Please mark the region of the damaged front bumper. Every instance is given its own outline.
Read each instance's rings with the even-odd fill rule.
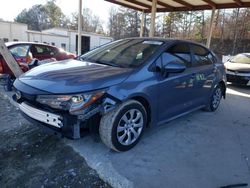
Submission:
[[[19,102],[16,98],[14,94],[13,99],[17,102],[22,115],[29,121],[33,124],[35,124],[47,131],[48,131],[60,136],[64,136],[71,139],[77,139],[81,137],[81,128],[85,128],[88,121],[97,114],[102,115],[110,111],[115,108],[118,102],[116,99],[112,99],[112,97],[107,97],[107,96],[99,101],[99,103],[93,105],[86,109],[80,111],[77,115],[72,115],[68,113],[70,112],[64,111],[59,111],[61,112],[46,109],[40,108],[26,101]]]
[[[35,119],[36,120],[47,124],[53,126],[57,128],[61,128],[63,125],[63,120],[62,116],[56,114],[41,110],[35,108],[31,106],[25,102],[22,102],[19,106],[20,110],[31,118]]]

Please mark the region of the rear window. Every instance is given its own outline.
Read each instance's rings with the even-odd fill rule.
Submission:
[[[15,46],[10,48],[11,53],[16,57],[26,57],[29,49],[29,45],[17,45]]]

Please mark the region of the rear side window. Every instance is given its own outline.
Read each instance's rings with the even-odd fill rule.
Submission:
[[[191,58],[189,46],[186,44],[178,44],[171,47],[163,53],[161,57],[162,59],[162,65],[164,66],[169,63],[172,62],[177,62],[182,63],[186,65],[186,67],[190,67],[191,63]]]
[[[235,63],[246,64],[250,64],[250,54],[239,54],[237,55],[230,60],[231,63]]]
[[[213,64],[215,60],[213,56],[210,51],[203,47],[198,45],[191,45],[194,57],[194,60],[192,66],[195,67],[207,65]]]
[[[35,55],[55,55],[57,52],[57,50],[51,47],[40,45],[33,45],[31,49],[32,54]]]

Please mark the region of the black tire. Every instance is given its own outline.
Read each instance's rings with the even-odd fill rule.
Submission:
[[[137,101],[135,100],[130,100],[123,103],[113,110],[104,115],[101,119],[99,130],[99,132],[102,142],[108,147],[116,151],[126,151],[134,147],[139,141],[142,135],[147,123],[147,114],[145,109],[143,105]],[[129,142],[129,136],[131,140],[131,143],[127,142],[123,144],[120,142],[123,142],[126,137]],[[135,115],[134,113],[133,117],[129,116],[130,118],[126,115],[130,115],[133,111],[134,110]],[[123,119],[125,119],[129,121],[131,120],[131,122],[127,124]],[[138,122],[134,121],[138,118],[137,116],[139,116],[139,117]],[[122,131],[118,133],[118,126],[120,127],[119,131]],[[126,134],[124,138],[122,139],[120,138],[122,138],[124,134]],[[137,127],[138,125],[143,126],[141,127]],[[136,131],[137,135],[133,132],[135,131]],[[118,136],[120,139],[121,141],[118,140]],[[123,129],[125,130],[121,130],[121,128]],[[122,135],[119,134],[121,133]],[[133,138],[132,136],[133,133]],[[132,130],[133,127],[133,131]]]
[[[212,112],[216,110],[217,110],[217,109],[219,106],[221,99],[223,95],[223,87],[220,85],[219,85],[215,87],[213,91],[211,96],[210,96],[208,105],[205,108],[206,111]],[[215,105],[216,100],[217,102]]]

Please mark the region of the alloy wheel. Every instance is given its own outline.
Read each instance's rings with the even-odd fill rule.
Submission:
[[[120,144],[125,145],[130,145],[136,141],[139,137],[142,132],[143,127],[144,123],[142,112],[137,109],[130,109],[122,116],[118,124],[117,129],[117,139]]]
[[[218,106],[219,106],[222,95],[222,91],[220,87],[218,87],[215,91],[213,95],[212,105],[215,110]]]

